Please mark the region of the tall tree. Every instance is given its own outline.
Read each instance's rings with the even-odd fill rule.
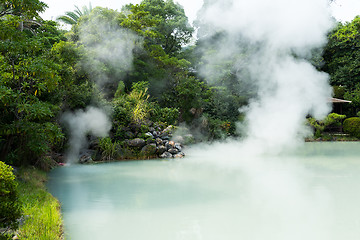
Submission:
[[[75,5],[75,10],[73,11],[66,11],[64,15],[57,17],[57,20],[70,25],[75,25],[78,21],[80,17],[90,14],[90,13],[93,9],[91,3],[89,3],[89,7],[85,6],[82,7],[82,9]]]
[[[322,70],[330,74],[330,83],[333,85],[342,85],[349,89],[354,89],[357,84],[360,84],[360,16],[356,16],[351,22],[343,23],[338,23],[337,27],[329,34],[329,40],[327,46],[325,47],[323,56],[324,60],[324,64]]]

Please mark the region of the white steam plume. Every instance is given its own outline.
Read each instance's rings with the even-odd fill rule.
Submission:
[[[104,19],[104,16],[98,15],[95,8],[89,19],[81,24],[79,34],[81,43],[84,44],[85,53],[85,57],[82,63],[89,76],[96,84],[99,90],[103,92],[105,84],[113,83],[112,87],[116,86],[117,84],[132,67],[133,57],[133,52],[137,43],[140,43],[140,39],[135,36],[135,34],[120,27],[115,23]],[[87,142],[86,135],[90,134],[97,137],[106,137],[111,128],[111,122],[108,116],[108,112],[95,107],[88,107],[85,111],[79,110],[74,113],[65,113],[62,120],[67,124],[70,131],[69,149],[67,161],[71,163],[75,162],[78,158],[81,149],[85,147]]]
[[[328,83],[328,76],[324,73],[319,73],[310,63],[301,59],[311,56],[311,51],[322,46],[326,43],[326,35],[333,23],[330,14],[327,0],[306,0],[302,1],[290,0],[277,0],[273,1],[259,0],[246,1],[242,0],[230,1],[208,1],[200,12],[200,21],[211,27],[203,35],[207,37],[214,33],[210,31],[221,32],[227,38],[218,45],[216,55],[212,52],[206,60],[210,63],[219,63],[227,59],[235,59],[233,69],[240,81],[252,82],[257,88],[257,97],[251,100],[248,108],[242,110],[246,112],[247,136],[246,143],[258,145],[257,152],[261,151],[277,153],[284,149],[292,146],[306,135],[307,130],[304,125],[305,115],[310,114],[317,118],[322,118],[329,112],[330,107],[327,101],[331,96],[331,89]],[[210,79],[219,74],[209,71],[209,67],[205,65],[200,71],[205,77]]]
[[[69,148],[67,155],[67,163],[73,163],[78,160],[79,154],[82,148],[86,147],[87,140],[86,137],[89,133],[90,134],[97,137],[103,137],[107,136],[111,128],[111,123],[106,113],[100,109],[92,107],[88,107],[85,111],[83,110],[78,110],[74,113],[66,112],[62,117],[62,121],[67,124],[70,131]]]
[[[141,39],[130,31],[108,21],[103,20],[99,17],[92,16],[89,20],[81,25],[80,32],[80,40],[84,45],[87,54],[84,63],[86,70],[99,87],[101,87],[105,84],[111,82],[117,82],[123,78],[126,73],[132,69],[133,57],[133,52],[136,46],[136,43],[141,43]]]

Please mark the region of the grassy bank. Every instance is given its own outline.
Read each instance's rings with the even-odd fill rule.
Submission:
[[[45,184],[47,177],[46,173],[34,168],[27,168],[19,170],[18,177],[20,199],[23,205],[24,224],[21,225],[18,231],[18,239],[41,240],[51,240],[64,239],[62,229],[62,221],[59,202],[46,190]]]

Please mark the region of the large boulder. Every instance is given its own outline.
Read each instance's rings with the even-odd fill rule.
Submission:
[[[148,144],[150,145],[145,145],[141,150],[140,154],[143,156],[148,157],[154,156],[157,150],[156,144]]]
[[[160,155],[167,151],[167,148],[163,145],[161,145],[157,147],[157,153]]]
[[[138,138],[137,138],[127,141],[127,145],[131,147],[140,148],[144,147],[146,144],[145,140]]]

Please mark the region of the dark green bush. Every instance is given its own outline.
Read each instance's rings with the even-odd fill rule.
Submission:
[[[152,107],[152,111],[150,115],[150,119],[154,122],[162,122],[171,125],[176,125],[180,114],[178,109],[176,108],[161,107],[157,104],[154,103]]]
[[[17,220],[21,215],[21,207],[18,196],[17,185],[15,181],[15,177],[12,171],[12,167],[5,164],[4,162],[0,161],[0,228],[6,228],[15,229],[17,226]]]
[[[353,117],[351,118],[345,119],[343,123],[343,128],[344,132],[349,134],[355,137],[360,138],[360,118],[358,117]]]

